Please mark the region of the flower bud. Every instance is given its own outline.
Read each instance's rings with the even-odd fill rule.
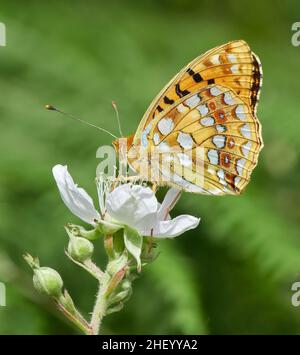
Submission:
[[[117,290],[115,291],[110,295],[109,302],[110,307],[114,307],[121,302],[122,303],[126,302],[131,296],[132,294],[132,285],[131,281],[125,278],[125,279],[121,281],[121,282],[117,288]]]
[[[127,279],[126,279],[122,281],[121,285],[120,285],[123,290],[126,290],[131,289],[132,285],[132,283]]]
[[[57,271],[51,268],[47,267],[41,267],[33,270],[34,271],[33,280],[34,287],[38,290],[37,291],[43,294],[57,298],[61,296],[62,293],[63,281],[61,277]]]
[[[121,302],[126,302],[130,297],[132,293],[132,291],[131,289],[127,289],[127,290],[122,291],[118,293],[112,297],[111,296],[110,302],[111,304],[115,304]]]
[[[84,238],[80,237],[71,237],[69,241],[68,248],[68,252],[73,259],[81,263],[88,259],[90,259],[93,253],[94,247],[92,243],[88,240]]]

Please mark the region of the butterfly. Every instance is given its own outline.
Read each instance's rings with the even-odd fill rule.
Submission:
[[[145,113],[134,135],[127,137],[127,150],[126,157],[130,166],[139,177],[155,182],[145,174],[145,167],[153,168],[154,163],[149,157],[153,150],[158,149],[164,153],[161,157],[155,160],[155,171],[163,176],[167,175],[167,179],[154,181],[159,185],[166,185],[190,192],[213,195],[240,194],[249,182],[251,174],[257,164],[259,153],[263,146],[261,131],[261,125],[256,116],[256,110],[262,84],[262,67],[258,57],[251,50],[248,44],[242,40],[237,40],[214,48],[196,58],[175,75],[154,99]],[[117,139],[112,143],[118,152],[121,141]],[[143,163],[136,152],[141,150],[145,153]],[[171,160],[166,152],[175,152]],[[202,152],[200,158],[196,153],[199,148]],[[168,174],[164,173],[166,165],[169,167]]]

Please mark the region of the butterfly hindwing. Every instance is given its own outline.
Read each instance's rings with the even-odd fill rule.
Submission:
[[[246,185],[249,181],[251,173],[257,162],[259,152],[262,146],[260,130],[260,125],[250,106],[246,103],[233,91],[227,87],[214,84],[200,90],[199,92],[187,95],[176,102],[164,117],[152,121],[144,144],[144,148],[158,148],[162,153],[162,159],[158,161],[159,167],[164,177],[169,179],[173,185],[189,191],[213,194],[223,194],[227,193],[238,194]],[[168,174],[167,168],[169,163],[172,174]]]

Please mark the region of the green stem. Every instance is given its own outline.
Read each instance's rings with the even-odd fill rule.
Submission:
[[[104,274],[104,272],[98,267],[93,263],[91,259],[88,259],[81,263],[72,258],[72,257],[66,250],[65,253],[69,259],[77,265],[84,269],[89,273],[95,278],[99,281]]]
[[[92,330],[92,334],[95,335],[99,334],[100,329],[102,320],[106,312],[106,310],[108,306],[108,301],[106,295],[105,296],[107,285],[107,280],[105,283],[99,284],[99,289],[96,298],[96,300],[92,314],[90,325]]]
[[[56,302],[57,306],[60,311],[75,325],[85,334],[87,335],[91,335],[92,334],[92,330],[90,325],[84,320],[82,316],[81,315],[80,319],[75,316],[68,311],[62,304],[57,301]]]

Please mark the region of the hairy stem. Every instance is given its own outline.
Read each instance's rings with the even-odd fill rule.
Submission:
[[[92,314],[90,325],[92,330],[92,334],[96,335],[99,334],[100,329],[102,320],[105,315],[108,308],[110,300],[110,296],[121,282],[125,275],[126,266],[125,264],[122,268],[111,277],[107,272],[99,284],[99,289],[96,298],[96,300]]]
[[[106,294],[105,296],[106,290],[106,284],[100,284],[99,287],[98,294],[97,292],[96,300],[92,314],[90,325],[92,330],[92,334],[95,335],[99,334],[100,329],[102,320],[106,312],[106,311],[108,304]]]

